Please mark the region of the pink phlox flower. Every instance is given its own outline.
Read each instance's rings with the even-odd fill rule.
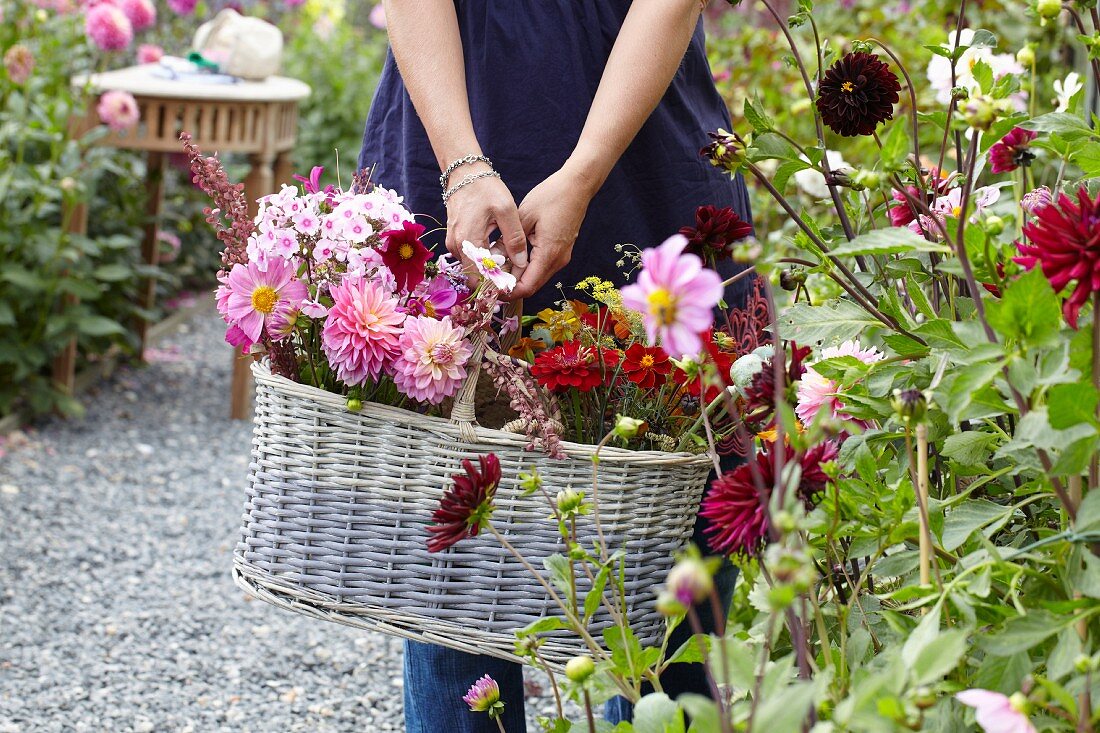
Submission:
[[[974,708],[976,712],[976,722],[987,733],[1036,733],[1036,729],[1022,709],[1025,701],[1014,696],[1010,697],[1000,693],[982,689],[969,689],[955,694],[956,699],[966,706]]]
[[[682,252],[689,241],[678,233],[657,247],[644,250],[641,255],[642,270],[636,282],[623,288],[621,292],[624,306],[641,313],[649,345],[660,345],[669,354],[695,356],[702,350],[703,344],[700,334],[712,327],[714,319],[713,310],[723,296],[722,279],[715,271],[704,268],[702,260],[696,255]]]

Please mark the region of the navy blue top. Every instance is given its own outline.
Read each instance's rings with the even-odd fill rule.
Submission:
[[[630,0],[455,0],[464,55],[468,94],[476,136],[518,204],[529,191],[565,163],[578,139],[613,45],[630,5]],[[668,91],[591,202],[570,261],[541,291],[525,302],[524,311],[531,315],[560,298],[555,282],[570,287],[592,274],[622,285],[626,283],[614,245],[627,242],[643,248],[658,245],[682,226],[694,223],[695,208],[701,205],[732,206],[745,221],[751,219],[745,184],[710,165],[698,152],[708,141],[708,131],[732,126],[724,102],[716,90],[706,56],[701,22]],[[409,210],[445,221],[438,180],[440,171],[427,136],[403,84],[391,51],[388,55],[367,120],[359,168],[374,166],[373,181],[404,194]],[[743,302],[750,278],[743,278],[727,296],[727,303],[736,308]]]

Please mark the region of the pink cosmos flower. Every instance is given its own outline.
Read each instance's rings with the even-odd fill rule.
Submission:
[[[130,20],[122,10],[110,3],[100,3],[88,9],[85,18],[85,31],[89,38],[103,51],[115,51],[124,49],[129,46],[133,38],[133,27]]]
[[[297,310],[308,297],[308,288],[296,276],[295,266],[285,259],[273,257],[268,259],[266,272],[253,263],[234,265],[226,281],[228,292],[225,302],[225,314],[229,324],[238,326],[245,336],[253,343],[260,342],[265,327],[276,313]]]
[[[167,0],[168,7],[174,12],[179,15],[189,15],[194,12],[198,0]]]
[[[453,325],[449,317],[437,320],[428,316],[414,316],[407,319],[399,342],[400,350],[392,366],[395,383],[399,390],[416,401],[437,404],[445,398],[452,396],[458,391],[466,377],[466,365],[473,351],[472,347],[464,338],[464,330]]]
[[[115,132],[122,132],[134,127],[140,119],[140,111],[133,95],[128,92],[113,90],[106,92],[101,96],[96,108],[100,120]]]
[[[369,21],[375,28],[382,29],[386,29],[387,25],[385,10],[383,5],[380,1],[372,9],[369,15]]]
[[[722,297],[722,279],[715,271],[704,268],[702,260],[696,255],[682,253],[689,240],[678,234],[671,237],[658,247],[645,250],[641,255],[642,271],[636,282],[621,289],[623,304],[628,308],[642,313],[649,344],[654,346],[658,341],[667,354],[697,355],[704,345],[699,335],[713,325],[713,309]]]
[[[1000,693],[982,689],[968,689],[954,695],[958,701],[976,710],[976,721],[986,733],[1036,733],[1036,729],[1025,714],[1026,698],[1018,693],[1010,697]]]
[[[410,315],[426,315],[433,318],[449,315],[458,301],[459,296],[453,285],[443,275],[438,275],[429,282],[422,284],[416,288],[405,303],[404,310]]]
[[[489,249],[479,247],[468,241],[462,241],[462,251],[465,256],[472,261],[479,274],[493,283],[503,293],[509,292],[516,286],[516,278],[511,274],[502,270],[506,260],[504,256],[493,252]]]
[[[118,6],[130,21],[133,31],[141,31],[156,25],[156,6],[149,0],[118,0]]]
[[[136,59],[139,64],[157,63],[163,58],[164,52],[162,48],[155,44],[141,44],[137,49]]]
[[[399,352],[399,340],[402,324],[406,316],[397,310],[398,303],[376,279],[366,280],[360,277],[345,277],[340,284],[331,288],[329,293],[335,303],[330,309],[323,329],[322,344],[324,352],[339,379],[349,386],[363,384],[369,379],[376,379]]]
[[[839,387],[835,381],[824,377],[810,366],[806,370],[798,384],[796,414],[804,425],[811,425],[822,410],[826,410],[826,416],[835,419],[850,419],[843,411],[845,407],[837,395]],[[844,342],[840,346],[827,348],[821,351],[821,359],[827,359],[842,356],[852,356],[866,364],[873,364],[886,356],[874,347],[864,349],[858,340]]]

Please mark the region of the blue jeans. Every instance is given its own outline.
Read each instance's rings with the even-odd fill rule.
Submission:
[[[526,733],[522,665],[486,656],[474,655],[424,643],[406,641],[404,648],[404,697],[406,733],[499,733],[499,727],[484,713],[471,713],[461,698],[481,675],[487,674],[499,683],[502,700],[505,704],[503,720],[506,733]],[[661,677],[662,688],[673,699],[686,691],[711,696],[702,664],[673,664]],[[722,608],[728,611],[737,577],[737,568],[726,562],[715,576],[715,584]],[[605,704],[604,718],[613,723],[632,720],[632,707],[625,698],[617,697]],[[686,619],[675,631],[669,644],[670,654],[693,635]],[[702,626],[707,632],[715,630],[714,618],[709,601],[695,607]],[[709,554],[705,535],[706,521],[698,517],[693,534],[693,541],[705,554]],[[737,458],[727,457],[722,460],[724,471],[736,466]],[[643,692],[651,691],[647,684]]]

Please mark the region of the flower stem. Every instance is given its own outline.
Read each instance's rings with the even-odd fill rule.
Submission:
[[[493,718],[497,724],[500,733],[506,733],[503,723],[499,716]]]
[[[916,425],[917,451],[917,495],[919,507],[921,530],[919,544],[921,585],[925,585],[931,582],[930,572],[931,560],[931,538],[928,505],[929,500],[928,461],[928,447],[927,426],[923,423]]]
[[[595,733],[596,729],[592,705],[588,690],[586,687],[583,691],[586,715],[590,733]]]

